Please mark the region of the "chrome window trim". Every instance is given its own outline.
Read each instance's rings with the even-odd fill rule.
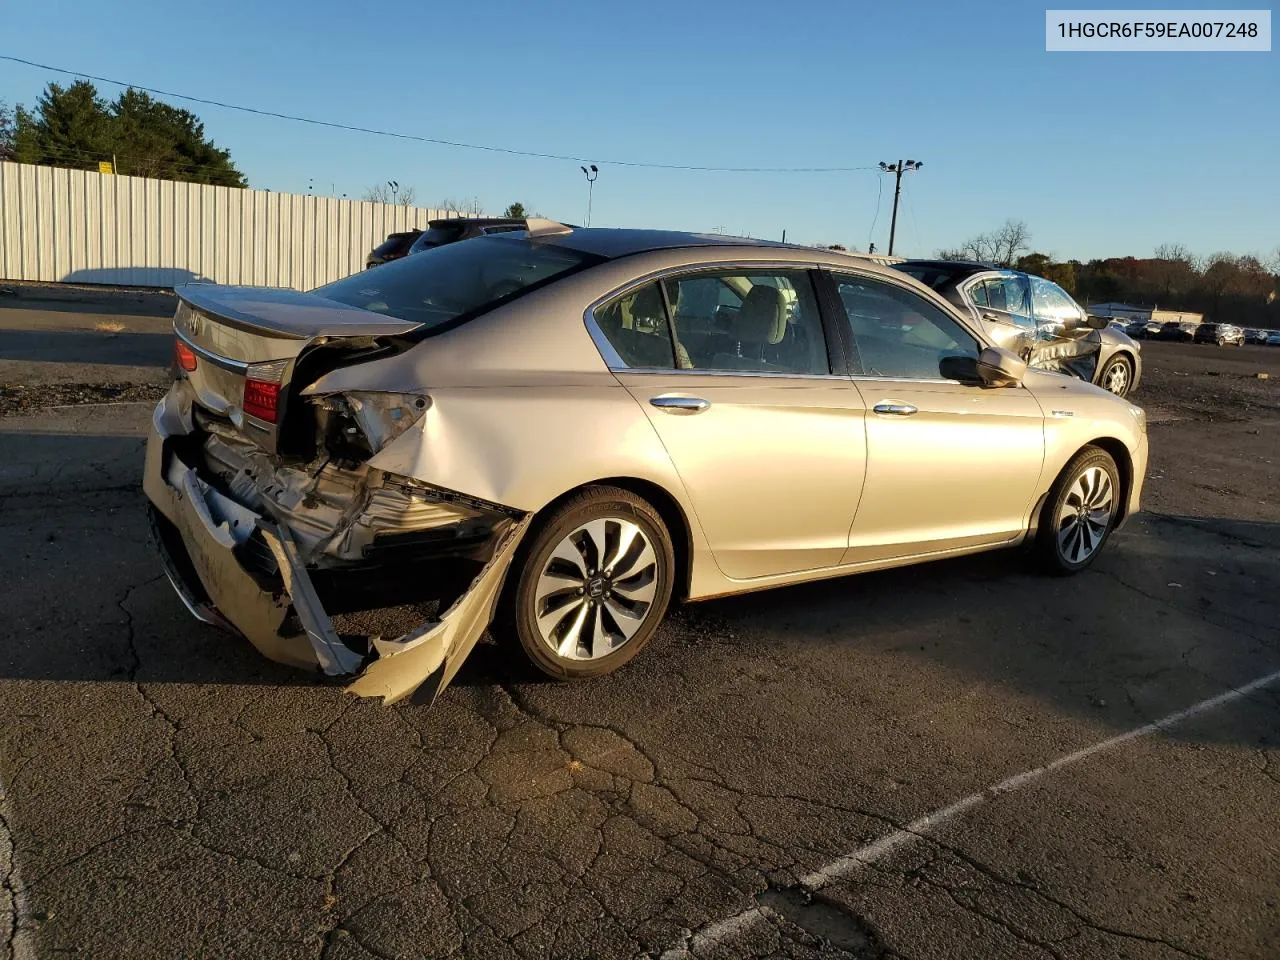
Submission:
[[[849,383],[850,377],[840,374],[806,374],[772,371],[704,369],[696,369],[637,367],[629,367],[624,365],[619,367],[609,367],[611,372],[617,374],[668,375],[714,377],[749,377],[753,378],[825,380]]]
[[[596,321],[595,312],[601,306],[649,283],[663,280],[676,275],[682,276],[700,273],[723,272],[738,269],[753,271],[775,269],[805,272],[826,269],[822,264],[815,262],[779,260],[733,260],[714,263],[688,264],[660,269],[631,280],[592,302],[584,312],[584,325],[610,371],[614,373],[672,374],[714,376],[736,376],[848,380],[846,376],[839,374],[803,374],[783,372],[698,369],[683,369],[675,366],[669,367],[631,367],[623,360]]]
[[[197,344],[175,326],[174,334],[180,340],[200,358],[231,373],[246,374],[251,363],[233,360],[215,353]]]

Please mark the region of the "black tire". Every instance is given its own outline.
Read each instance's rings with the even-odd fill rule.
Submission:
[[[1125,354],[1116,354],[1105,364],[1098,377],[1097,383],[1121,398],[1128,395],[1132,386],[1134,373],[1134,365]],[[1109,384],[1109,379],[1116,368],[1121,366],[1125,369],[1124,387],[1119,390],[1112,390]]]
[[[1057,478],[1042,509],[1037,532],[1035,550],[1044,569],[1054,575],[1071,575],[1087,568],[1104,549],[1120,513],[1126,493],[1120,480],[1120,473],[1113,457],[1103,449],[1088,445],[1073,457]],[[1064,546],[1060,535],[1067,528],[1059,523],[1059,517],[1068,507],[1068,501],[1077,496],[1076,486],[1081,477],[1095,468],[1101,469],[1109,481],[1111,507],[1109,517],[1095,546],[1083,557],[1073,557]]]
[[[633,659],[649,641],[662,620],[671,597],[675,573],[675,557],[670,536],[658,512],[641,497],[618,487],[600,486],[587,488],[558,505],[531,530],[514,560],[493,626],[494,635],[510,644],[518,644],[530,664],[540,673],[555,679],[571,679],[598,676],[612,672]],[[635,523],[648,540],[655,557],[653,576],[656,588],[637,631],[610,652],[591,660],[561,656],[543,637],[537,625],[537,584],[554,551],[565,539],[587,523],[601,519]],[[600,623],[605,623],[606,598],[598,599]],[[618,623],[610,611],[609,624]]]

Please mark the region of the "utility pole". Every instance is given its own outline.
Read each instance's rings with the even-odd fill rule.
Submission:
[[[913,160],[899,161],[891,165],[880,161],[879,166],[882,172],[895,174],[895,189],[891,225],[891,230],[888,251],[889,256],[893,256],[896,231],[896,221],[898,212],[902,178],[904,173],[918,170],[923,166],[923,162]]]

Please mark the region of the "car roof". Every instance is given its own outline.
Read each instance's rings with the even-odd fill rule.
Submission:
[[[802,254],[806,258],[813,258],[836,264],[843,262],[850,264],[880,266],[880,256],[751,238],[670,230],[625,228],[574,228],[561,233],[538,236],[536,240],[607,259],[613,259],[644,253],[693,248],[712,248],[726,252],[731,248],[756,251],[776,250]]]
[[[964,270],[969,273],[990,270],[1006,270],[1014,272],[1013,268],[1000,267],[992,264],[975,261],[963,261],[916,259],[909,259],[901,265],[906,266],[916,265],[942,269]]]

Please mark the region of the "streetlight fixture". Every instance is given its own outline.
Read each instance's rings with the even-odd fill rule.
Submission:
[[[904,161],[900,160],[896,163],[888,164],[880,161],[879,166],[882,172],[895,174],[895,190],[888,253],[889,257],[893,255],[896,232],[896,221],[898,213],[902,177],[904,173],[919,170],[923,165],[923,161],[908,160]]]
[[[590,227],[593,199],[593,189],[594,183],[598,176],[599,171],[595,164],[580,167],[586,178],[589,186],[588,207],[585,225]]]

